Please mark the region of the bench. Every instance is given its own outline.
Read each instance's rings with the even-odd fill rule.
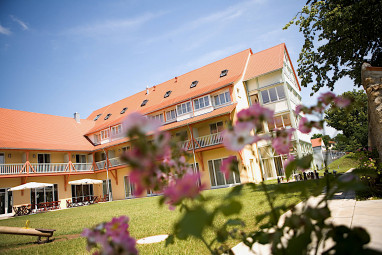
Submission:
[[[52,241],[55,239],[50,239],[53,235],[56,230],[52,229],[40,229],[13,227],[4,226],[0,226],[0,234],[4,234],[23,235],[38,236],[37,243],[39,244],[43,243],[47,243]],[[42,241],[41,240],[42,236],[46,238],[46,240]]]

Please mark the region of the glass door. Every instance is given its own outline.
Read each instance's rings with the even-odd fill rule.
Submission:
[[[112,199],[112,188],[111,181],[109,178],[108,182],[109,190],[109,201],[113,200]],[[103,194],[104,196],[107,195],[108,190],[107,189],[106,180],[103,180]]]

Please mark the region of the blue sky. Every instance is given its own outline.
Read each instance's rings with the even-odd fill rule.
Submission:
[[[215,1],[23,1],[0,0],[0,107],[71,117],[74,112],[79,112],[84,119],[94,110],[109,104],[154,85],[250,47],[255,52],[271,47],[282,42],[286,44],[296,69],[297,59],[304,39],[295,26],[283,32],[282,27],[300,10],[305,1],[273,1],[269,0],[237,1],[220,0]],[[354,88],[350,79],[343,79],[337,86],[335,92],[340,93]],[[304,104],[312,102],[309,88],[303,88],[302,95]]]

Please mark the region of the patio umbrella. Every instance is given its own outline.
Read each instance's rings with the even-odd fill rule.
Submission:
[[[51,186],[53,186],[53,184],[45,183],[32,182],[24,184],[8,189],[8,191],[15,191],[29,189],[41,188]]]
[[[81,180],[77,180],[68,182],[68,184],[74,185],[89,184],[102,184],[103,181],[102,180],[88,179],[79,179]]]

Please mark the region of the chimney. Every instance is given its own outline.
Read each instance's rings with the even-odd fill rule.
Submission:
[[[149,88],[150,87],[146,86],[146,95],[150,94],[149,93]]]
[[[153,86],[153,91],[155,91],[156,87],[156,85]]]
[[[177,82],[178,77],[175,77],[175,82]]]
[[[75,112],[74,114],[74,118],[78,124],[79,122],[80,124],[80,114],[77,112]]]

